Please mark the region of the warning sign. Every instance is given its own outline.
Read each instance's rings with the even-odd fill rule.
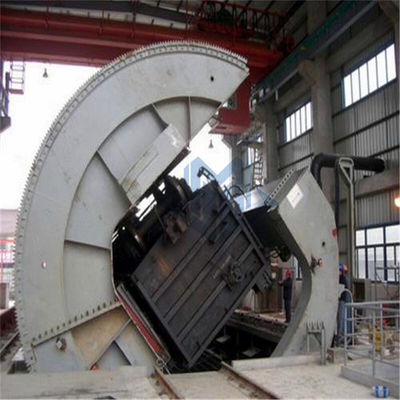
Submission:
[[[293,208],[297,208],[296,207],[302,199],[303,197],[303,193],[298,185],[299,184],[295,184],[286,197]]]

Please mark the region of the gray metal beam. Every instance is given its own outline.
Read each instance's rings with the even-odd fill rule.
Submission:
[[[62,1],[26,0],[16,0],[12,1],[8,0],[2,0],[2,6],[23,6],[28,8],[31,6],[38,7],[48,7],[66,9],[82,9],[89,10],[131,13],[135,11],[135,13],[157,18],[168,20],[175,22],[184,23],[186,22],[186,14],[165,8],[152,6],[144,3],[139,3],[135,6],[131,1],[101,1],[79,0]]]
[[[312,58],[324,50],[339,37],[353,24],[377,3],[371,0],[367,1],[361,1],[353,0],[342,2],[330,16],[326,20],[322,25],[300,43],[293,52],[284,59],[267,77],[258,84],[252,97],[258,97],[258,102],[263,102],[268,98],[280,87],[298,72],[298,66],[301,61]]]

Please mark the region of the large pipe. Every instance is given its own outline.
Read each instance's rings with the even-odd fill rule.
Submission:
[[[340,188],[339,163],[341,158],[351,159],[354,164],[352,168],[358,170],[372,171],[378,173],[384,171],[385,167],[384,161],[378,158],[370,157],[360,157],[337,154],[332,154],[320,153],[314,157],[310,167],[312,175],[313,175],[320,187],[322,187],[321,176],[321,169],[325,167],[335,169],[335,219],[337,230],[339,227],[340,205]],[[348,251],[352,249],[349,255],[350,269],[350,276],[351,282],[353,277],[354,259],[354,210],[352,210],[352,215],[348,224],[350,228],[348,247]],[[350,198],[354,198],[353,184],[351,184],[350,192],[349,194]]]
[[[310,169],[312,174],[317,181],[320,187],[322,187],[321,178],[321,168],[335,168],[336,160],[342,157],[351,158],[354,163],[354,170],[360,170],[371,171],[379,173],[384,171],[385,167],[385,163],[382,159],[371,157],[361,157],[338,154],[320,153],[313,158]]]

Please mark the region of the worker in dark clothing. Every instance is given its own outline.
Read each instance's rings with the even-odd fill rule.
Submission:
[[[285,319],[286,317],[285,323],[289,323],[291,319],[291,309],[292,287],[292,279],[291,272],[288,268],[285,272],[285,280],[279,282],[280,285],[283,286],[283,295],[285,311]]]
[[[343,285],[345,289],[350,290],[351,290],[350,278],[349,277],[348,272],[348,268],[346,264],[339,264],[339,283]],[[341,300],[347,303],[351,301],[351,297],[349,292],[344,291],[341,293],[340,300]]]
[[[341,294],[339,300],[338,315],[339,313],[338,329],[339,337],[343,342],[345,331],[345,322],[347,325],[347,334],[351,333],[351,321],[349,321],[350,315],[350,311],[345,305],[351,302],[351,293],[350,295],[351,286],[350,279],[348,273],[348,269],[346,264],[339,264],[339,283],[343,285],[345,290]]]

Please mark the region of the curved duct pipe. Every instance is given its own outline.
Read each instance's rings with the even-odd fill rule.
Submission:
[[[360,170],[371,171],[379,173],[384,171],[385,167],[384,161],[378,158],[370,157],[360,157],[341,154],[336,154],[320,153],[313,158],[310,169],[312,174],[317,181],[321,188],[322,185],[321,180],[321,169],[325,167],[328,168],[334,168],[337,160],[342,157],[346,157],[352,159],[354,163],[354,170]]]
[[[339,174],[337,166],[337,161],[342,157],[344,157],[352,159],[354,163],[354,169],[359,170],[370,171],[378,173],[383,172],[385,168],[385,164],[382,159],[371,157],[361,157],[338,154],[320,153],[313,158],[310,169],[312,174],[316,180],[320,187],[322,187],[321,176],[321,168],[335,168],[335,215],[336,227],[339,223],[340,195]]]

